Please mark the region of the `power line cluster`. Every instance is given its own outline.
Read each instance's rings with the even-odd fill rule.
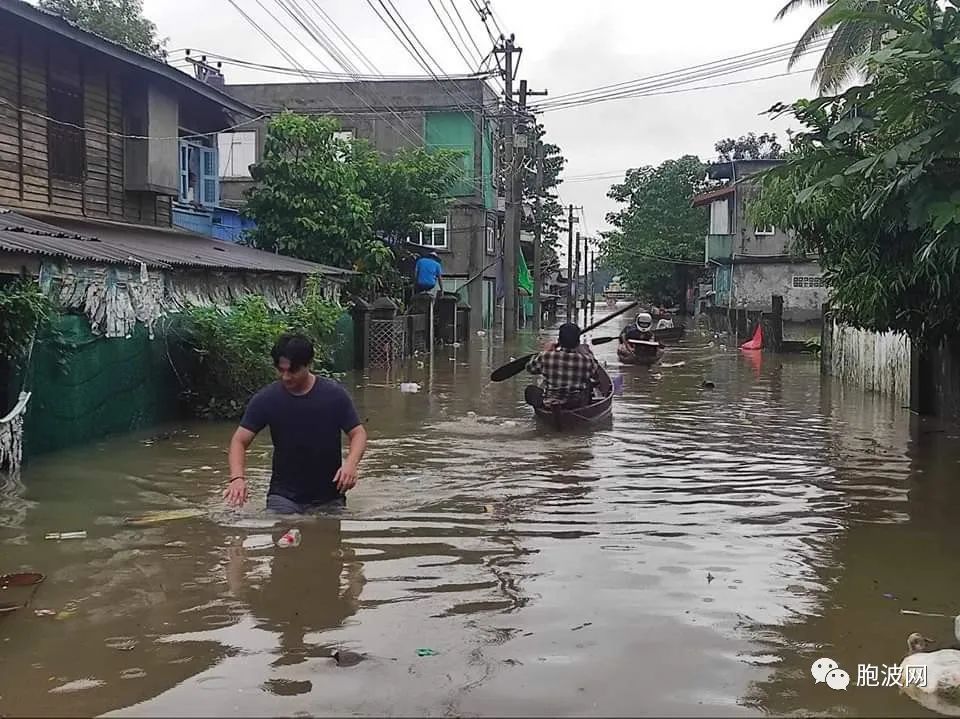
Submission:
[[[316,16],[309,10],[322,11],[315,0],[274,0],[269,8],[262,0],[254,0],[262,11],[294,41],[302,47],[330,75],[337,73],[320,54],[300,36],[305,32],[344,73],[350,81],[344,85],[357,99],[367,112],[380,117],[401,137],[415,146],[420,145],[420,138],[409,128],[399,112],[380,96],[377,87],[370,79],[387,79],[360,49],[348,39],[344,40],[346,34],[326,12]],[[368,4],[401,45],[443,90],[452,100],[451,107],[465,113],[476,125],[475,114],[486,120],[487,112],[483,104],[466,95],[458,85],[441,79],[447,75],[391,0],[367,0]],[[235,10],[273,47],[289,62],[295,71],[309,81],[318,79],[287,48],[234,0],[228,0]],[[274,9],[280,9],[295,25],[294,31],[278,17]],[[342,114],[357,114],[357,110],[350,112],[333,100],[334,109]],[[373,75],[360,72],[360,64],[374,71]],[[473,184],[475,190],[482,192],[482,184],[475,178]],[[460,167],[456,161],[451,161],[451,168]],[[329,34],[321,25],[321,19],[330,31]],[[358,84],[364,92],[359,92],[353,84]],[[365,94],[373,98],[376,105],[372,103]],[[456,0],[448,0],[455,6]],[[400,124],[393,123],[391,116]]]
[[[795,44],[786,43],[710,62],[626,81],[559,95],[531,106],[533,113],[542,113],[624,99],[700,89],[709,89],[721,85],[709,85],[693,88],[685,87],[693,83],[720,78],[784,62],[790,59]],[[821,51],[829,41],[827,37],[812,43],[805,51],[804,55]],[[734,84],[753,82],[769,77],[744,80]]]

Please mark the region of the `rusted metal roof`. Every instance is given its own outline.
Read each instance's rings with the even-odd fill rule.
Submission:
[[[692,205],[695,207],[706,205],[718,200],[728,197],[734,194],[736,187],[733,183],[728,186],[699,195],[692,199]]]
[[[111,264],[138,265],[145,263],[148,267],[165,268],[179,267],[292,274],[323,274],[331,277],[353,275],[352,271],[326,266],[186,232],[134,225],[48,216],[29,216],[0,208],[0,251],[68,258],[72,260]]]

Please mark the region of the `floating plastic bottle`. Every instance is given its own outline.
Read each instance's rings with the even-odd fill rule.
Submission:
[[[295,528],[291,528],[277,540],[277,546],[282,548],[285,547],[295,547],[300,545],[301,541],[301,533],[299,529]]]

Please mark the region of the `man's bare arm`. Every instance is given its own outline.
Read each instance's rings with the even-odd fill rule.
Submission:
[[[227,488],[224,492],[224,497],[231,506],[242,506],[247,500],[247,485],[245,475],[245,459],[246,451],[255,437],[255,433],[243,427],[238,427],[231,439],[228,454],[228,460],[230,472],[230,481]]]
[[[358,470],[359,464],[365,452],[367,443],[367,433],[362,423],[353,428],[347,435],[349,439],[349,449],[347,457],[334,478],[339,491],[345,492],[354,487],[358,480]]]

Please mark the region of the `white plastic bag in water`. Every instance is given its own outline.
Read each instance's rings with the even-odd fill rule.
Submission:
[[[400,391],[403,393],[415,393],[419,392],[421,388],[418,383],[411,382],[409,383],[400,383]]]

